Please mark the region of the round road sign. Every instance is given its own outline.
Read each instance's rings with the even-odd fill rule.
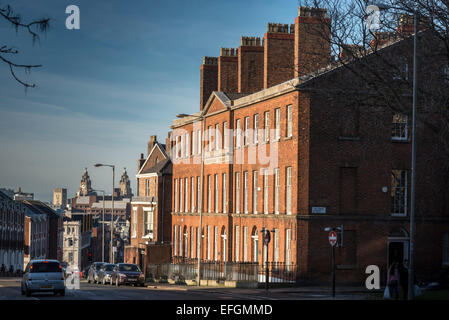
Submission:
[[[337,242],[337,235],[335,231],[331,231],[329,234],[329,244],[330,242],[331,246],[335,246],[335,245]]]

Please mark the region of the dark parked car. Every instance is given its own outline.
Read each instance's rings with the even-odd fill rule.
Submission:
[[[115,284],[117,286],[124,284],[138,285],[143,287],[145,284],[145,279],[144,275],[136,264],[120,263],[116,265],[112,274],[111,284]]]
[[[113,264],[105,263],[100,269],[98,273],[98,279],[97,283],[105,284],[107,283],[111,283],[112,285],[112,281],[111,278],[114,268],[117,265]]]
[[[91,266],[89,270],[87,279],[88,283],[92,283],[90,282],[97,283],[98,281],[98,273],[104,263],[102,262],[94,262]]]

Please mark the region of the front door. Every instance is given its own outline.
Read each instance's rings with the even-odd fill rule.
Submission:
[[[388,267],[395,261],[402,265],[405,260],[408,260],[408,240],[390,240],[388,247]]]
[[[144,271],[145,253],[144,255],[144,253],[140,251],[139,254],[139,267],[142,272]]]

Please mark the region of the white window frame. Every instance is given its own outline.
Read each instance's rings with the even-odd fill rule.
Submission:
[[[174,195],[175,206],[174,210],[175,212],[179,212],[178,209],[178,179],[175,179],[175,197]]]
[[[218,174],[215,174],[214,177],[214,201],[215,213],[218,213],[219,211],[219,196],[218,179]]]
[[[208,175],[208,213],[211,213],[212,208],[212,204],[211,201],[212,203],[211,190],[212,190],[211,185],[211,175]]]
[[[273,252],[273,262],[278,263],[279,261],[279,229],[274,229],[273,240],[273,247],[274,245]]]
[[[196,131],[192,131],[192,155],[196,155],[197,143]]]
[[[395,113],[394,115],[393,113],[392,124],[393,128],[392,129],[392,140],[395,141],[408,141],[409,137],[408,118],[408,116],[403,114]]]
[[[274,212],[275,214],[279,214],[279,207],[280,203],[279,199],[280,195],[280,172],[279,168],[275,168],[274,171]]]
[[[244,199],[244,206],[243,204],[244,209],[244,213],[247,214],[249,212],[248,209],[248,183],[249,185],[248,176],[248,171],[244,171],[244,196],[243,201]]]
[[[179,212],[184,212],[183,210],[184,198],[183,194],[184,190],[183,184],[184,180],[185,179],[181,178],[179,179],[180,189],[180,200],[179,198],[180,202],[180,208]]]
[[[258,214],[257,206],[258,198],[258,170],[254,170],[253,173],[253,214]]]
[[[145,196],[148,196],[146,197],[150,196],[150,179],[145,179]]]
[[[211,245],[210,240],[211,242],[211,236],[210,227],[208,224],[207,229],[207,260],[210,261],[211,259]]]
[[[217,261],[218,261],[218,226],[214,226],[214,260]]]
[[[188,180],[190,179],[186,178],[185,179],[185,194],[184,199],[185,197],[185,203],[184,212],[188,212],[188,202],[189,204],[188,197]]]
[[[223,148],[224,150],[228,150],[229,149],[228,140],[228,136],[229,132],[228,134],[227,122],[224,122],[223,125]]]
[[[223,173],[222,178],[222,211],[223,213],[227,213],[227,174],[225,173]]]
[[[201,186],[201,179],[199,175],[197,178],[197,184],[196,203],[198,212],[203,209],[201,205],[200,206],[200,202]],[[202,202],[202,199],[201,200]]]
[[[197,133],[197,154],[200,155],[202,151],[202,139],[201,130],[198,130]]]
[[[286,170],[286,213],[289,215],[293,214],[292,213],[292,167],[287,167]]]
[[[270,141],[270,111],[266,111],[265,113],[264,111],[264,142],[267,143]]]
[[[194,212],[195,210],[195,199],[194,195],[195,189],[195,178],[193,177],[191,177],[191,195],[190,193],[191,205],[190,212]]]
[[[269,212],[269,182],[268,169],[264,169],[263,172],[263,196],[263,210],[264,214],[268,214]]]
[[[239,231],[240,233],[240,229],[239,225],[236,225],[235,228],[235,261],[238,262],[239,262],[240,256],[239,254],[240,250],[240,236]]]
[[[390,185],[391,191],[392,201],[391,216],[399,216],[403,217],[407,216],[407,209],[408,177],[408,170],[396,169],[391,171],[391,187]],[[402,204],[395,203],[401,199],[396,199],[395,201],[396,195],[396,191],[398,188],[401,193],[402,201]],[[399,172],[400,175],[399,186],[394,186],[395,178]],[[403,208],[403,212],[397,212],[396,206],[398,205]],[[405,183],[402,179],[402,173],[405,173]]]
[[[208,150],[209,152],[213,150],[212,137],[212,126],[208,126]]]
[[[280,140],[281,132],[281,126],[280,122],[281,118],[281,110],[280,108],[276,108],[275,111],[275,141],[279,141]]]
[[[186,158],[189,157],[190,153],[190,146],[189,133],[186,133],[185,136],[185,156]]]
[[[291,233],[291,229],[286,229],[285,246],[285,263],[287,266],[288,267],[291,263],[291,239],[292,241]]]
[[[220,150],[220,133],[219,124],[216,124],[215,127],[215,150]]]
[[[236,190],[235,195],[235,200],[236,198],[235,205],[235,209],[236,213],[240,213],[240,172],[236,172],[235,189]]]
[[[288,105],[287,108],[287,129],[286,136],[288,137],[292,137],[293,135],[293,131],[292,133],[293,127],[292,120],[292,105]]]
[[[248,227],[246,226],[244,226],[243,235],[243,262],[247,262],[248,260]]]
[[[174,256],[177,256],[178,254],[178,241],[177,243],[178,238],[177,236],[178,230],[178,226],[176,225],[174,225],[174,240],[173,242],[174,246],[173,244],[174,250]]]
[[[237,119],[236,122],[236,129],[235,133],[236,137],[236,148],[240,148],[241,146],[241,132],[240,123],[240,119]]]
[[[195,240],[194,233],[194,228],[192,225],[190,228],[190,256],[193,260],[194,256],[194,238]]]
[[[244,146],[248,146],[249,144],[249,117],[245,117],[244,120]]]
[[[259,114],[255,114],[253,120],[253,142],[254,144],[258,144],[258,134],[259,118]]]
[[[133,215],[132,222],[133,220],[132,227],[132,238],[136,238],[137,236],[137,208],[133,208]]]

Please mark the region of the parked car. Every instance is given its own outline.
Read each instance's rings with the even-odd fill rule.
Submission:
[[[65,296],[65,281],[62,267],[59,261],[55,260],[32,260],[27,264],[21,283],[21,294],[30,297],[33,292],[53,292],[55,295],[59,293],[61,296]]]
[[[112,284],[111,278],[114,268],[116,265],[114,264],[107,263],[103,264],[98,273],[98,281],[96,282],[103,284],[110,283]]]
[[[89,269],[88,275],[87,279],[88,283],[92,283],[90,282],[97,283],[98,281],[98,272],[100,271],[101,267],[104,263],[102,262],[94,262]]]
[[[117,286],[124,284],[128,284],[144,286],[145,284],[145,278],[142,272],[136,264],[120,263],[115,266],[113,273],[112,272],[111,284],[115,284]]]

